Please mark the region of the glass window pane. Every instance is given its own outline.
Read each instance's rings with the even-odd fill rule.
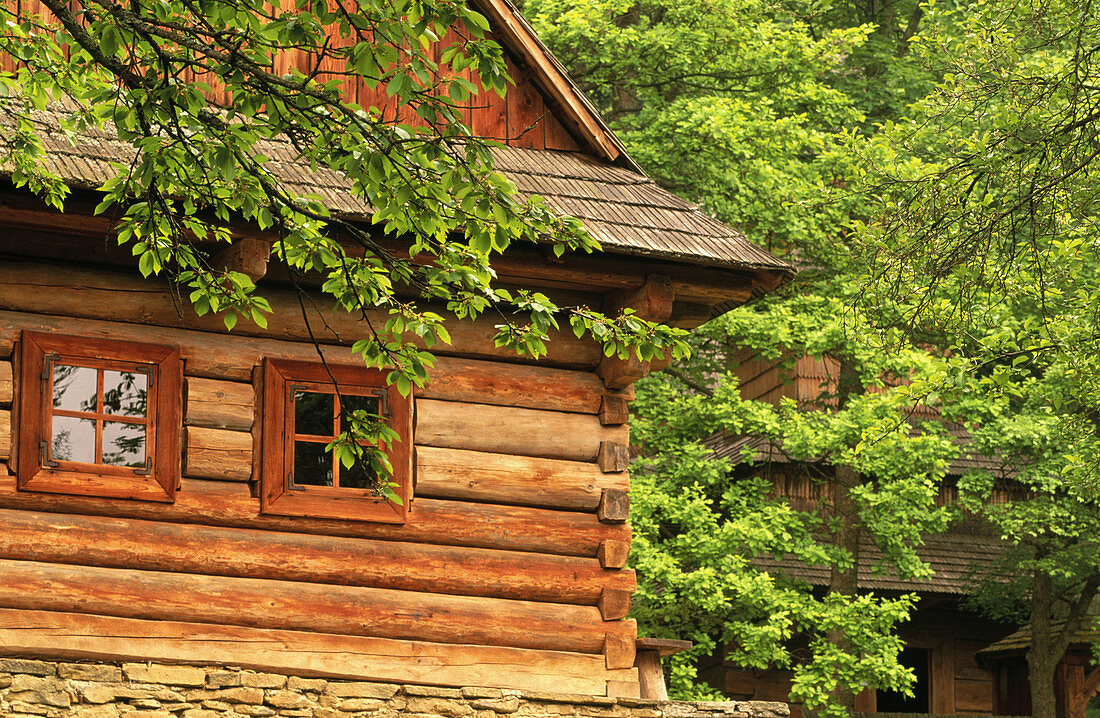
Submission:
[[[146,464],[146,425],[107,421],[103,424],[102,454],[102,463],[107,465],[136,468],[144,468]]]
[[[340,466],[340,472],[339,481],[341,487],[363,489],[372,489],[378,486],[377,474],[371,470],[364,460],[355,464],[350,470]]]
[[[333,486],[333,458],[331,452],[325,451],[326,443],[296,441],[294,447],[294,467],[293,482],[298,485],[313,486]]]
[[[342,411],[349,414],[360,409],[364,410],[366,413],[376,415],[379,413],[379,401],[377,395],[361,396],[357,395],[343,394],[341,398],[342,402]]]
[[[332,394],[313,392],[296,391],[294,395],[295,417],[295,433],[322,436],[333,436],[334,403]]]
[[[56,461],[69,461],[85,463],[95,463],[95,451],[96,421],[89,419],[82,419],[73,417],[53,416],[52,423],[50,458]]]
[[[97,408],[97,383],[98,369],[61,364],[54,364],[53,369],[53,407],[65,410],[95,412]]]
[[[146,415],[148,377],[145,373],[133,371],[123,372],[112,370],[104,370],[104,413],[117,415],[141,417]]]

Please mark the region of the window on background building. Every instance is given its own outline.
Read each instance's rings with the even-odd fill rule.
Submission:
[[[930,668],[931,652],[928,648],[906,647],[901,651],[898,663],[913,670],[916,680],[912,687],[913,696],[907,696],[900,692],[878,690],[876,696],[877,704],[876,708],[878,713],[929,713],[931,704],[931,691]]]
[[[392,387],[386,387],[383,372],[363,367],[318,364],[283,360],[268,360],[264,367],[263,460],[261,475],[261,506],[264,513],[397,523],[404,522],[412,489],[412,402]],[[393,501],[384,497],[380,490],[381,477],[360,462],[349,468],[327,447],[346,430],[353,414],[380,417],[397,435],[389,446],[381,445],[392,467]]]
[[[177,349],[169,346],[24,332],[21,345],[18,487],[24,490],[160,501],[172,501],[180,479],[180,437],[181,365]]]

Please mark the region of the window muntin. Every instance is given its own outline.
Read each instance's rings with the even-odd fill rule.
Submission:
[[[263,432],[263,462],[261,474],[261,505],[263,513],[397,523],[404,522],[412,490],[412,402],[392,387],[385,387],[383,372],[359,366],[328,365],[286,360],[267,360],[264,367]],[[382,416],[398,437],[386,450],[400,503],[387,500],[375,491],[375,476],[356,465],[349,471],[325,448],[346,429],[342,422],[357,409]]]
[[[19,489],[121,498],[172,501],[180,478],[179,442],[182,366],[176,348],[150,344],[23,332],[21,353],[18,482]]]

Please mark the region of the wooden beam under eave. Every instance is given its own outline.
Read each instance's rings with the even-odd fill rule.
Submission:
[[[609,293],[605,301],[604,312],[608,317],[617,317],[628,309],[633,309],[638,318],[655,322],[663,322],[670,316],[677,296],[671,278],[660,275],[649,275],[642,286],[632,290],[622,290]],[[597,373],[608,389],[624,389],[650,372],[650,361],[638,358],[636,354],[630,353],[625,358],[617,356],[604,357],[597,368]]]
[[[255,283],[267,274],[268,262],[272,247],[271,243],[262,239],[247,237],[243,237],[235,240],[229,245],[217,252],[211,259],[211,265],[217,268],[240,273],[246,275]]]

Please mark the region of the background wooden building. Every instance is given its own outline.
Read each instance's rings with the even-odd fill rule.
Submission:
[[[988,529],[976,524],[960,524],[941,535],[927,536],[918,553],[934,573],[922,581],[874,572],[882,554],[866,535],[861,541],[858,590],[885,595],[916,594],[920,597],[910,620],[898,628],[905,647],[900,659],[916,676],[913,698],[890,692],[865,691],[856,697],[855,709],[862,713],[911,713],[977,715],[995,713],[1006,714],[995,699],[995,673],[978,660],[979,652],[1014,631],[1014,626],[987,620],[965,604],[977,581],[994,562],[1002,549]],[[820,360],[807,356],[768,360],[745,352],[735,367],[743,398],[778,403],[783,397],[815,408],[829,407],[840,365],[830,359]],[[737,470],[769,478],[776,493],[801,510],[816,510],[829,501],[831,464],[794,461],[779,447],[760,437],[717,435],[708,440],[715,456],[739,461],[746,449],[754,453],[756,463]],[[749,671],[719,656],[701,673],[710,683],[733,699],[784,700],[790,691],[791,672],[777,670]],[[757,561],[775,575],[803,583],[823,592],[830,583],[829,567],[809,566],[785,557]],[[940,489],[940,502],[953,502],[956,498],[954,483],[968,469],[1002,470],[997,460],[963,451],[947,468],[947,480]],[[951,432],[961,444],[969,437],[959,426]],[[938,420],[934,413],[925,409],[916,420]]]
[[[492,321],[453,323],[428,387],[407,400],[384,388],[377,373],[360,367],[348,347],[362,331],[361,323],[318,302],[304,314],[284,268],[266,262],[271,239],[245,226],[231,250],[210,246],[211,259],[252,275],[275,310],[266,329],[242,323],[229,335],[218,317],[197,317],[168,282],[140,279],[127,250],[116,248],[109,221],[91,215],[95,189],[132,150],[109,135],[92,132],[70,144],[58,131],[55,113],[39,114],[47,145],[46,163],[77,190],[63,215],[9,186],[0,192],[0,653],[19,656],[223,664],[298,674],[459,686],[491,686],[600,695],[637,695],[634,622],[626,617],[636,578],[625,566],[629,549],[626,403],[646,363],[604,359],[597,344],[563,333],[537,365],[494,346]],[[504,285],[537,286],[560,300],[611,310],[631,305],[647,318],[689,327],[784,280],[790,268],[644,176],[513,8],[500,0],[480,2],[506,52],[516,86],[503,100],[486,94],[467,110],[474,132],[507,140],[494,152],[498,165],[525,194],[540,194],[561,212],[581,218],[607,251],[601,256],[549,260],[537,247],[516,248],[494,266]],[[334,397],[310,340],[311,331],[342,385],[343,401],[385,402],[404,442],[396,459],[401,508],[372,496],[338,468],[319,481],[304,476],[296,461],[331,438]],[[270,167],[295,187],[318,193],[341,216],[366,220],[370,209],[347,192],[340,176],[299,165],[289,147],[269,144]],[[322,404],[320,428],[303,429],[305,398]]]

